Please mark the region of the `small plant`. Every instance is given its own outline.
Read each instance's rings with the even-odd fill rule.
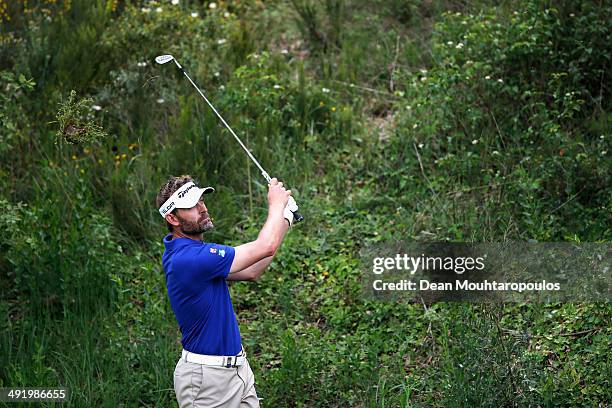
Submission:
[[[78,144],[95,141],[105,138],[107,135],[101,126],[92,121],[91,108],[93,101],[91,98],[84,98],[76,101],[76,91],[72,90],[67,101],[61,104],[56,117],[59,127],[57,134],[58,138],[65,141],[70,144]]]

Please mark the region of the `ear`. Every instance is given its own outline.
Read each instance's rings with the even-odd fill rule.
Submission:
[[[179,226],[180,224],[178,219],[175,214],[167,214],[165,217],[166,221],[172,225],[173,226]]]

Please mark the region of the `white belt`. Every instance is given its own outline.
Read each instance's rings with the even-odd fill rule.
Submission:
[[[242,350],[240,355],[234,356],[221,356],[205,355],[189,352],[183,349],[182,352],[182,358],[187,362],[210,366],[217,366],[229,368],[234,368],[243,365],[246,361],[246,357]]]

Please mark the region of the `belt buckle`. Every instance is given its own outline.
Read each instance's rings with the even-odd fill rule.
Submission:
[[[224,367],[229,368],[236,367],[236,364],[237,360],[235,357],[234,364],[232,367],[231,361],[232,357],[231,356],[227,356],[229,357],[226,357],[226,366]]]

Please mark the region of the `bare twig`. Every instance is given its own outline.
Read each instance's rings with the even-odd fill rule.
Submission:
[[[495,116],[489,107],[487,105],[487,110],[488,110],[492,118],[495,125],[501,141],[503,147],[505,148],[505,142],[502,134],[496,119]]]
[[[574,199],[587,187],[585,186],[583,186],[580,190],[563,203],[554,209],[549,213],[549,215],[555,212]]]
[[[390,67],[390,81],[389,88],[391,92],[394,92],[394,83],[393,79],[397,64],[398,57],[399,53],[399,43],[400,37],[398,34],[396,38],[396,43],[395,54],[394,59]]]
[[[428,319],[429,321],[427,332],[428,336],[431,338],[432,342],[432,355],[435,351],[435,341],[432,330],[432,324],[431,319]],[[425,312],[427,313],[429,309],[427,307],[422,296],[421,295],[420,299],[423,305]]]
[[[593,332],[598,331],[602,328],[593,328],[595,329],[586,330],[578,332],[570,333],[564,333],[558,335],[560,336],[577,336],[590,333]]]
[[[424,171],[424,168],[416,145],[413,141],[413,146],[419,163],[422,174],[424,178],[428,185],[428,187],[435,196],[437,194],[431,186],[431,182],[427,177]]]

